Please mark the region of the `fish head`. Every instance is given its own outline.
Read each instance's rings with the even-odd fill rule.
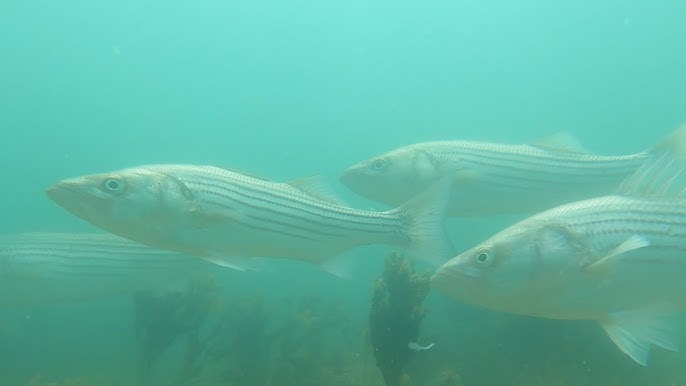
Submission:
[[[179,180],[166,174],[143,168],[132,168],[108,173],[88,175],[59,181],[46,190],[48,197],[68,211],[94,225],[119,236],[142,242],[141,236],[161,231],[165,227],[173,226],[180,211],[188,210],[193,195],[189,188]]]
[[[440,171],[434,157],[420,146],[412,145],[393,150],[358,163],[349,167],[342,173],[340,180],[346,187],[363,196],[381,202],[394,205],[402,204],[423,191],[441,179]]]
[[[550,266],[543,262],[536,231],[517,227],[511,227],[497,234],[488,240],[470,249],[451,259],[438,268],[431,278],[431,286],[466,303],[501,311],[524,314],[535,314],[542,298],[547,296],[546,287],[554,276],[548,275]]]

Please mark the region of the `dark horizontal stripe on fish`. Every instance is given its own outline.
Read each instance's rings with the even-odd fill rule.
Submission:
[[[265,195],[272,199],[262,199],[262,201],[287,208],[294,208],[311,215],[328,219],[334,218],[339,220],[363,225],[368,223],[357,219],[365,219],[378,221],[384,219],[392,219],[392,215],[387,212],[380,212],[366,211],[329,203],[293,187],[293,192],[286,192],[280,183],[267,182],[260,180],[251,181],[231,180],[213,177],[214,184],[209,183],[209,179],[194,179],[192,184],[201,186],[206,185],[221,190],[228,190],[234,193],[249,198]],[[286,203],[295,203],[301,205],[300,207],[283,205]]]
[[[149,256],[137,255],[131,255],[112,257],[112,254],[95,257],[92,255],[83,255],[58,253],[54,252],[40,252],[42,253],[18,254],[12,254],[10,255],[0,254],[0,259],[9,260],[9,265],[20,263],[21,264],[25,261],[35,264],[84,266],[98,262],[98,266],[118,267],[119,266],[154,266],[158,267],[179,264],[179,265],[192,264],[195,257],[178,254],[162,258],[150,259]]]
[[[570,166],[574,163],[591,163],[599,166],[603,163],[636,162],[640,165],[650,157],[650,153],[637,153],[628,155],[610,156],[558,151],[556,152],[529,145],[508,145],[479,142],[458,142],[452,143],[438,142],[438,146],[431,146],[432,143],[419,148],[431,154],[436,154],[447,159],[460,159],[463,154],[470,154],[479,157],[498,158],[509,162],[513,161],[537,159],[564,166]],[[536,165],[541,162],[532,162]]]
[[[278,221],[272,216],[262,216],[247,213],[237,218],[230,219],[240,225],[253,229],[283,234],[289,236],[315,241],[319,239],[311,237],[314,233],[320,236],[340,238],[349,237],[351,233],[360,233],[358,232],[384,234],[389,232],[378,230],[365,230],[355,229],[333,225],[329,225],[328,228],[336,228],[346,233],[337,233],[325,232],[319,227],[312,228],[301,226],[291,222]],[[305,234],[298,234],[291,232],[281,230],[277,228],[260,225],[241,220],[241,218],[250,218],[259,222],[276,225],[290,229],[296,229],[301,230]],[[215,205],[226,208],[229,210],[236,210],[236,207],[228,207],[222,203],[212,203]],[[266,211],[261,207],[252,207],[262,212]],[[291,215],[283,213],[282,216],[288,217]],[[301,217],[295,216],[291,216],[296,219],[301,219]],[[245,203],[242,205],[250,206],[250,204]]]
[[[118,249],[112,249],[105,247],[96,247],[83,248],[82,246],[65,248],[49,247],[0,247],[0,255],[10,255],[14,254],[29,255],[39,255],[49,253],[60,254],[68,256],[75,256],[78,254],[90,256],[94,255],[117,256],[139,256],[167,258],[182,256],[179,253],[160,249],[156,249],[149,247],[128,250]]]
[[[600,234],[620,233],[625,234],[648,234],[659,235],[665,237],[675,238],[686,237],[686,224],[679,222],[662,221],[658,222],[651,219],[646,219],[632,218],[630,219],[624,218],[622,219],[599,219],[584,222],[578,226],[587,227],[589,230],[594,229]],[[668,233],[663,229],[655,229],[669,227]],[[605,230],[600,232],[598,228]],[[601,228],[604,223],[606,225]]]
[[[57,241],[53,242],[45,242],[26,240],[2,240],[0,243],[0,250],[15,249],[56,250],[71,251],[71,250],[90,251],[105,251],[113,253],[127,253],[150,254],[162,254],[165,253],[155,249],[144,245],[132,242],[112,243],[111,244],[96,242],[61,242]]]
[[[570,204],[569,207],[575,209],[566,211],[561,206],[560,211],[574,214],[577,220],[585,218],[593,218],[600,217],[619,220],[625,217],[636,218],[644,218],[649,215],[652,218],[659,217],[666,218],[679,219],[679,222],[686,225],[686,201],[680,203],[674,202],[670,202],[666,205],[655,205],[648,207],[639,207],[646,204],[638,200],[626,199],[628,201],[612,202],[612,197],[618,197],[620,201],[623,197],[611,196],[608,198],[587,200],[586,202],[582,201],[577,204]],[[589,202],[594,205],[585,204]],[[578,209],[573,206],[577,205]]]
[[[304,210],[300,208],[288,206],[282,202],[278,201],[267,200],[246,194],[239,189],[233,188],[226,186],[205,185],[214,188],[213,190],[202,189],[211,195],[220,197],[228,201],[237,202],[247,207],[260,211],[265,211],[273,213],[312,224],[318,227],[323,227],[336,228],[356,232],[371,232],[378,231],[373,228],[385,227],[392,231],[398,228],[399,219],[390,217],[386,218],[375,218],[375,223],[351,220],[350,216],[346,219],[339,218]],[[218,201],[212,202],[212,204],[224,207],[229,210],[234,210],[236,208]],[[215,190],[221,190],[231,192],[235,196],[229,196],[222,192]],[[299,215],[300,213],[309,214],[315,216],[315,218]],[[272,206],[258,205],[259,202],[269,204]],[[275,197],[282,200],[288,200],[281,197],[271,195],[271,197]],[[347,226],[344,224],[353,224],[359,227]],[[389,223],[394,220],[397,223]],[[291,210],[289,214],[288,209]],[[329,221],[322,221],[321,219]]]
[[[475,152],[477,153],[464,153],[459,157],[464,161],[487,167],[493,167],[525,172],[538,173],[545,173],[553,175],[575,176],[588,176],[589,173],[605,176],[609,174],[626,175],[636,171],[648,157],[628,160],[602,161],[584,161],[580,160],[563,162],[545,163],[539,159],[533,158],[524,158],[527,156],[511,157],[503,157],[497,154],[491,153]]]

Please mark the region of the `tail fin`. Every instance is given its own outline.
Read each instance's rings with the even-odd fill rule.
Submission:
[[[454,254],[454,249],[445,228],[445,222],[447,207],[453,183],[452,179],[444,178],[419,195],[397,208],[391,211],[400,214],[405,220],[404,234],[407,238],[406,248],[411,256],[428,262],[433,266],[439,266]]]
[[[686,156],[686,125],[685,123],[664,137],[650,149],[650,153],[659,155],[661,154],[668,153],[675,157],[682,157]]]
[[[650,150],[650,156],[639,169],[623,181],[618,191],[619,194],[639,196],[668,197],[686,197],[686,125],[683,125],[665,137]]]

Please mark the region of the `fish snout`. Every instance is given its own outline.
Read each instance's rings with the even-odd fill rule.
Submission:
[[[367,163],[363,162],[350,166],[343,171],[339,177],[339,181],[348,188],[358,193],[367,193],[370,189],[370,183],[373,183],[376,178],[376,173],[371,172]]]
[[[64,207],[68,207],[76,205],[91,196],[88,188],[91,184],[89,180],[83,177],[76,177],[78,178],[73,178],[62,180],[48,187],[45,191],[46,194],[51,200]]]
[[[439,268],[430,278],[430,286],[433,288],[440,288],[444,286],[448,280],[448,276],[441,272],[440,273],[441,268]]]
[[[339,178],[339,180],[343,185],[348,186],[349,186],[354,183],[355,177],[357,173],[355,168],[354,166],[352,167],[346,168],[341,174]]]
[[[67,180],[62,180],[48,187],[45,191],[46,195],[53,200],[56,201],[71,193],[78,191],[78,183],[73,179],[65,179]]]
[[[432,288],[444,289],[455,285],[455,283],[460,283],[470,279],[470,275],[465,272],[450,261],[448,261],[438,268],[430,278],[430,284]]]

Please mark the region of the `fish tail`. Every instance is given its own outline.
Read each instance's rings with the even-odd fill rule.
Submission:
[[[452,184],[452,180],[444,178],[419,195],[394,210],[405,219],[405,226],[404,233],[406,237],[406,248],[412,257],[426,261],[433,265],[437,266],[443,263],[454,254],[454,249],[445,228],[445,220]]]
[[[650,152],[654,154],[662,154],[667,153],[673,156],[682,157],[686,155],[686,123],[685,123],[664,137],[650,149]]]
[[[652,147],[650,151],[651,155],[638,170],[624,180],[618,190],[619,194],[639,196],[686,197],[686,124],[673,131],[662,139],[659,143]]]

